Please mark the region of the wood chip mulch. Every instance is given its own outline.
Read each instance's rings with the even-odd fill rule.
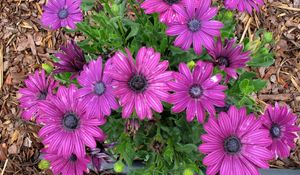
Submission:
[[[61,44],[70,37],[61,31],[51,32],[42,29],[39,20],[45,0],[0,0],[0,108],[0,175],[21,174],[49,174],[49,172],[41,172],[37,167],[39,154],[39,150],[42,146],[38,138],[37,133],[40,128],[33,123],[24,121],[20,119],[20,113],[17,100],[18,96],[17,91],[23,84],[24,80],[29,73],[40,67],[42,63],[46,63],[51,64],[49,56],[55,52]],[[260,28],[273,32],[276,40],[277,44],[272,48],[276,56],[275,64],[267,68],[260,68],[256,70],[259,76],[267,81],[267,86],[261,93],[257,94],[257,100],[261,103],[272,103],[279,101],[289,104],[296,114],[300,116],[300,0],[266,0],[266,6],[262,9],[262,13],[254,15],[249,23],[250,17],[244,14],[237,15],[239,21],[238,32],[240,38],[246,29],[245,36],[251,38],[255,32]],[[300,168],[300,140],[298,139],[296,148],[288,159],[270,162],[272,167],[281,168]],[[298,125],[300,122],[299,116]]]

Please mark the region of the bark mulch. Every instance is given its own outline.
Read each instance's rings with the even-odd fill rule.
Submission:
[[[61,44],[70,37],[61,31],[51,32],[42,29],[39,20],[45,0],[0,0],[0,108],[0,175],[21,174],[49,174],[49,172],[41,172],[37,167],[39,154],[39,150],[42,146],[37,135],[39,128],[33,123],[24,121],[20,119],[20,113],[17,100],[18,96],[17,91],[23,84],[24,80],[29,73],[40,67],[42,63],[52,64],[49,56],[55,52]],[[300,0],[267,0],[261,14],[257,14],[252,18],[243,14],[238,14],[237,17],[239,21],[238,32],[241,38],[243,32],[248,37],[253,38],[254,33],[260,28],[273,32],[277,43],[273,48],[276,59],[275,64],[267,68],[262,68],[256,69],[258,76],[264,79],[268,82],[266,88],[256,96],[257,101],[262,104],[280,101],[289,104],[296,114],[300,116],[300,26]],[[297,140],[297,147],[288,159],[270,162],[272,167],[281,168],[293,168],[300,167],[300,140]],[[297,123],[300,124],[300,117]]]

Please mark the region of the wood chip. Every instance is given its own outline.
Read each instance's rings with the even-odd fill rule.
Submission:
[[[3,45],[4,44],[0,43],[0,91],[3,85],[3,81],[4,77],[3,78],[4,75],[3,70],[4,72],[3,59]]]
[[[7,159],[7,145],[4,143],[0,145],[0,161],[3,161]]]
[[[28,41],[29,44],[33,55],[37,55],[36,47],[34,41],[33,36],[29,33],[27,33],[27,37]]]
[[[293,84],[296,88],[298,91],[299,92],[300,92],[300,88],[293,76],[290,76],[291,80]]]
[[[264,101],[268,100],[279,101],[289,101],[293,100],[293,95],[291,94],[262,94],[258,95],[258,97],[259,99]]]

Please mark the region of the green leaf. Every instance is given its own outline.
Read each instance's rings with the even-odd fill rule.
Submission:
[[[45,63],[43,65],[42,63],[42,68],[47,72],[45,73],[50,74],[53,70],[54,68],[52,66]]]
[[[174,150],[172,146],[168,145],[165,150],[163,154],[164,158],[167,162],[172,163],[173,161],[174,154]]]
[[[255,89],[254,86],[253,87],[250,83],[250,80],[248,79],[244,79],[244,81],[243,79],[239,85],[240,89],[243,94],[248,95],[252,93],[252,91],[253,93]]]
[[[263,89],[266,85],[266,81],[258,79],[255,80],[254,81],[253,79],[252,84],[256,92],[258,92]]]
[[[130,32],[126,37],[126,41],[132,37],[136,36],[138,34],[140,26],[139,24],[129,20],[124,20],[124,23],[129,26],[130,26]]]
[[[242,89],[246,89],[249,85],[249,82],[251,82],[247,79],[245,79],[241,81],[239,85],[239,87],[242,91]]]
[[[240,82],[241,81],[245,79],[252,79],[256,77],[256,73],[252,72],[245,72],[241,74],[239,78]]]
[[[85,11],[89,11],[92,7],[93,9],[94,4],[96,0],[82,0],[81,7],[82,10]]]
[[[193,144],[190,144],[180,145],[179,144],[175,146],[175,150],[179,152],[190,153],[196,150],[197,150],[197,146]]]
[[[42,170],[46,170],[49,169],[50,165],[50,162],[48,160],[42,159],[38,164],[38,168]]]
[[[273,54],[258,54],[260,53],[256,54],[252,56],[252,61],[251,59],[248,63],[247,62],[248,66],[259,67],[267,67],[272,65],[275,61],[274,56],[273,58]]]

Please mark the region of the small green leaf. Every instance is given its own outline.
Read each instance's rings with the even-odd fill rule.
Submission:
[[[175,146],[176,151],[180,152],[191,153],[193,151],[197,150],[197,146],[193,144],[190,144],[180,145],[179,144]]]
[[[120,160],[118,161],[114,164],[114,171],[118,173],[122,173],[125,167],[125,164]]]
[[[273,40],[273,36],[272,32],[264,32],[264,33],[263,37],[265,42],[268,43],[272,41]]]
[[[45,63],[43,65],[42,63],[42,68],[47,72],[45,73],[50,74],[53,70],[54,68],[52,66]]]
[[[263,89],[266,85],[266,81],[258,79],[252,81],[252,85],[253,85],[256,92],[258,92]]]
[[[130,26],[130,33],[127,35],[126,40],[126,41],[132,37],[136,36],[138,34],[140,26],[139,24],[129,20],[124,20],[124,23],[129,26]]]
[[[41,160],[38,164],[38,168],[42,170],[46,170],[49,169],[50,165],[50,162],[46,160],[42,159],[44,160]]]
[[[174,154],[174,150],[173,147],[168,145],[166,148],[166,149],[163,154],[164,157],[167,162],[172,163],[173,161]]]
[[[192,169],[188,168],[186,168],[183,173],[183,175],[194,175],[194,171]]]
[[[249,85],[249,80],[247,79],[242,80],[239,85],[239,86],[241,90],[247,88]]]

